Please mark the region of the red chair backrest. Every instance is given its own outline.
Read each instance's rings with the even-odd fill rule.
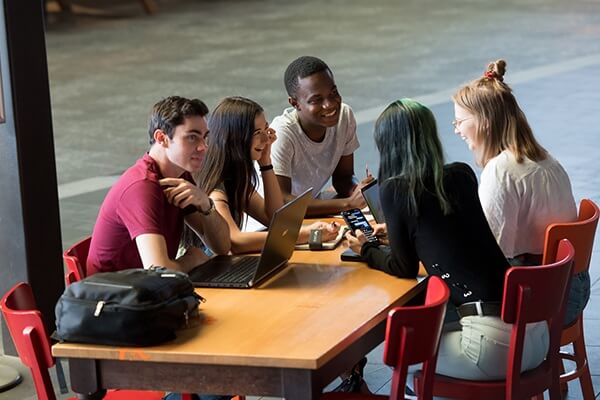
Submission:
[[[86,265],[91,239],[91,237],[87,237],[72,246],[63,253],[63,259],[67,267],[68,271],[73,273],[73,276],[66,275],[67,284],[72,283],[69,279],[75,278],[75,281],[79,281],[87,276]]]
[[[543,264],[551,263],[555,257],[559,241],[565,238],[569,240],[575,249],[575,256],[573,269],[572,273],[575,274],[589,269],[595,234],[600,214],[600,210],[596,204],[592,201],[587,199],[583,199],[580,204],[578,219],[576,222],[564,223],[555,223],[548,226],[546,230],[543,258]]]
[[[553,371],[558,375],[558,355],[562,323],[564,300],[569,287],[571,271],[575,252],[571,243],[564,239],[559,242],[554,263],[535,267],[512,267],[505,273],[504,292],[501,317],[508,325],[513,323],[508,361],[507,382],[507,394],[511,393],[512,398],[520,398],[519,389],[519,383],[521,376],[521,359],[523,351],[525,328],[527,323],[547,321],[549,327],[550,339],[548,357],[538,369],[549,374]]]
[[[40,313],[37,309],[31,287],[25,283],[18,283],[0,300],[0,307],[21,361],[30,368],[39,400],[54,400],[55,396],[49,374],[48,369],[54,365],[54,360],[51,354],[49,339],[44,327]]]
[[[424,305],[420,306],[400,307],[392,309],[388,315],[383,359],[386,364],[394,368],[392,379],[392,385],[390,399],[403,399],[408,365],[424,362],[424,379],[423,392],[424,398],[431,398],[431,383],[433,378],[439,343],[446,307],[450,292],[443,280],[435,276],[428,278],[426,297]]]

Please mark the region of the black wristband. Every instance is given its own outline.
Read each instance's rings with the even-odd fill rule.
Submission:
[[[267,164],[269,165],[259,166],[260,173],[261,172],[263,172],[274,169],[272,164]]]

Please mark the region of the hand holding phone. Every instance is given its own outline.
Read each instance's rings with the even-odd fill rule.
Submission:
[[[366,237],[369,242],[378,243],[379,241],[375,235],[373,229],[360,209],[356,208],[351,210],[343,211],[341,214],[350,229],[353,236],[356,229],[360,230],[364,233]]]

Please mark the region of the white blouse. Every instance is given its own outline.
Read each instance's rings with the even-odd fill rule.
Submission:
[[[491,229],[499,245],[506,257],[512,257],[525,253],[542,254],[545,230],[549,224],[559,222],[571,222],[577,220],[577,210],[568,176],[562,166],[550,154],[544,161],[536,162],[526,159],[518,164],[512,152],[505,150],[487,163],[482,172],[479,189],[479,195],[483,209]]]

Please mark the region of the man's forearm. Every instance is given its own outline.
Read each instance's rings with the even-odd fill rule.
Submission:
[[[349,204],[348,198],[341,198],[339,199],[328,199],[324,200],[318,199],[314,199],[309,203],[307,211],[307,216],[311,217],[315,217],[336,214],[340,213],[342,211],[347,210],[351,208]]]
[[[186,217],[186,221],[189,225],[201,238],[205,245],[211,249],[215,254],[222,255],[226,254],[231,250],[230,233],[229,228],[224,218],[218,213],[218,212],[214,211],[208,215],[204,215],[198,212],[190,215]]]
[[[351,195],[358,182],[357,178],[353,175],[350,175],[342,177],[332,177],[332,184],[334,188],[340,197],[347,197]]]

